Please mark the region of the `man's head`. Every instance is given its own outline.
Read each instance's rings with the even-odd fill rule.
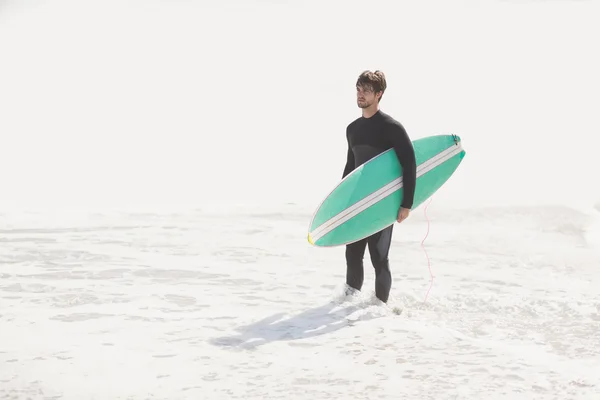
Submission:
[[[368,70],[361,73],[358,78],[356,83],[357,95],[357,103],[359,107],[364,109],[379,103],[386,89],[387,85],[384,73],[378,70],[373,72]]]

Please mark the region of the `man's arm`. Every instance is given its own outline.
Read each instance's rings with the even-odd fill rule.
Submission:
[[[354,166],[355,162],[354,159],[354,155],[350,147],[351,146],[348,146],[347,157],[347,161],[343,172],[342,179],[354,170]]]
[[[399,124],[393,126],[393,128],[389,130],[389,138],[394,148],[403,170],[403,199],[401,207],[411,209],[413,204],[415,188],[416,186],[416,160],[413,145],[405,129]]]
[[[351,148],[350,143],[350,141],[348,135],[349,131],[347,127],[346,132],[346,136],[348,144],[347,153],[347,159],[345,167],[343,172],[342,179],[354,170],[355,162],[354,155]]]

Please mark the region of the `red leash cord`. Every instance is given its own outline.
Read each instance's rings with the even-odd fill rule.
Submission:
[[[421,243],[422,248],[425,253],[427,259],[431,280],[430,286],[425,297],[425,303],[427,300],[427,298],[432,287],[434,277],[431,270],[431,265],[430,260],[424,246],[425,239],[428,237],[429,233],[430,222],[428,217],[427,214],[427,208],[430,202],[431,202],[431,198],[426,206],[425,205],[424,213],[426,217],[427,221],[427,230],[426,234]]]

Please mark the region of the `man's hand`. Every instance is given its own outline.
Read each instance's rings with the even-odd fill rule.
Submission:
[[[408,217],[410,212],[410,209],[401,207],[398,213],[397,222],[400,223]]]

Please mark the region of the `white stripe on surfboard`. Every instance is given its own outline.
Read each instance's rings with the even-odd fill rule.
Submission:
[[[319,239],[348,220],[357,215],[364,210],[382,199],[390,195],[402,187],[402,179],[398,178],[381,189],[333,217],[310,234],[313,242]],[[454,147],[440,153],[418,167],[417,178],[463,151],[460,145],[458,147]]]
[[[384,198],[392,194],[403,186],[402,177],[400,177],[348,208],[344,210],[321,225],[311,233],[311,240],[315,242],[325,235],[345,222]],[[461,143],[443,151],[428,160],[417,167],[417,179],[421,176],[445,162],[461,152],[462,148]]]
[[[401,187],[402,178],[401,176],[358,202],[349,207],[322,224],[311,233],[311,237],[322,236],[320,235],[321,231],[328,229],[330,225],[335,223],[339,219],[343,217],[368,203],[369,205],[373,204],[375,200],[379,199],[382,195],[389,195],[390,190],[393,192]],[[462,151],[462,147],[459,143],[458,147],[455,145],[442,151],[418,166],[416,174],[417,178],[431,169],[441,164],[439,160],[446,157],[450,154],[454,155],[453,153]],[[429,167],[433,165],[430,169]]]

